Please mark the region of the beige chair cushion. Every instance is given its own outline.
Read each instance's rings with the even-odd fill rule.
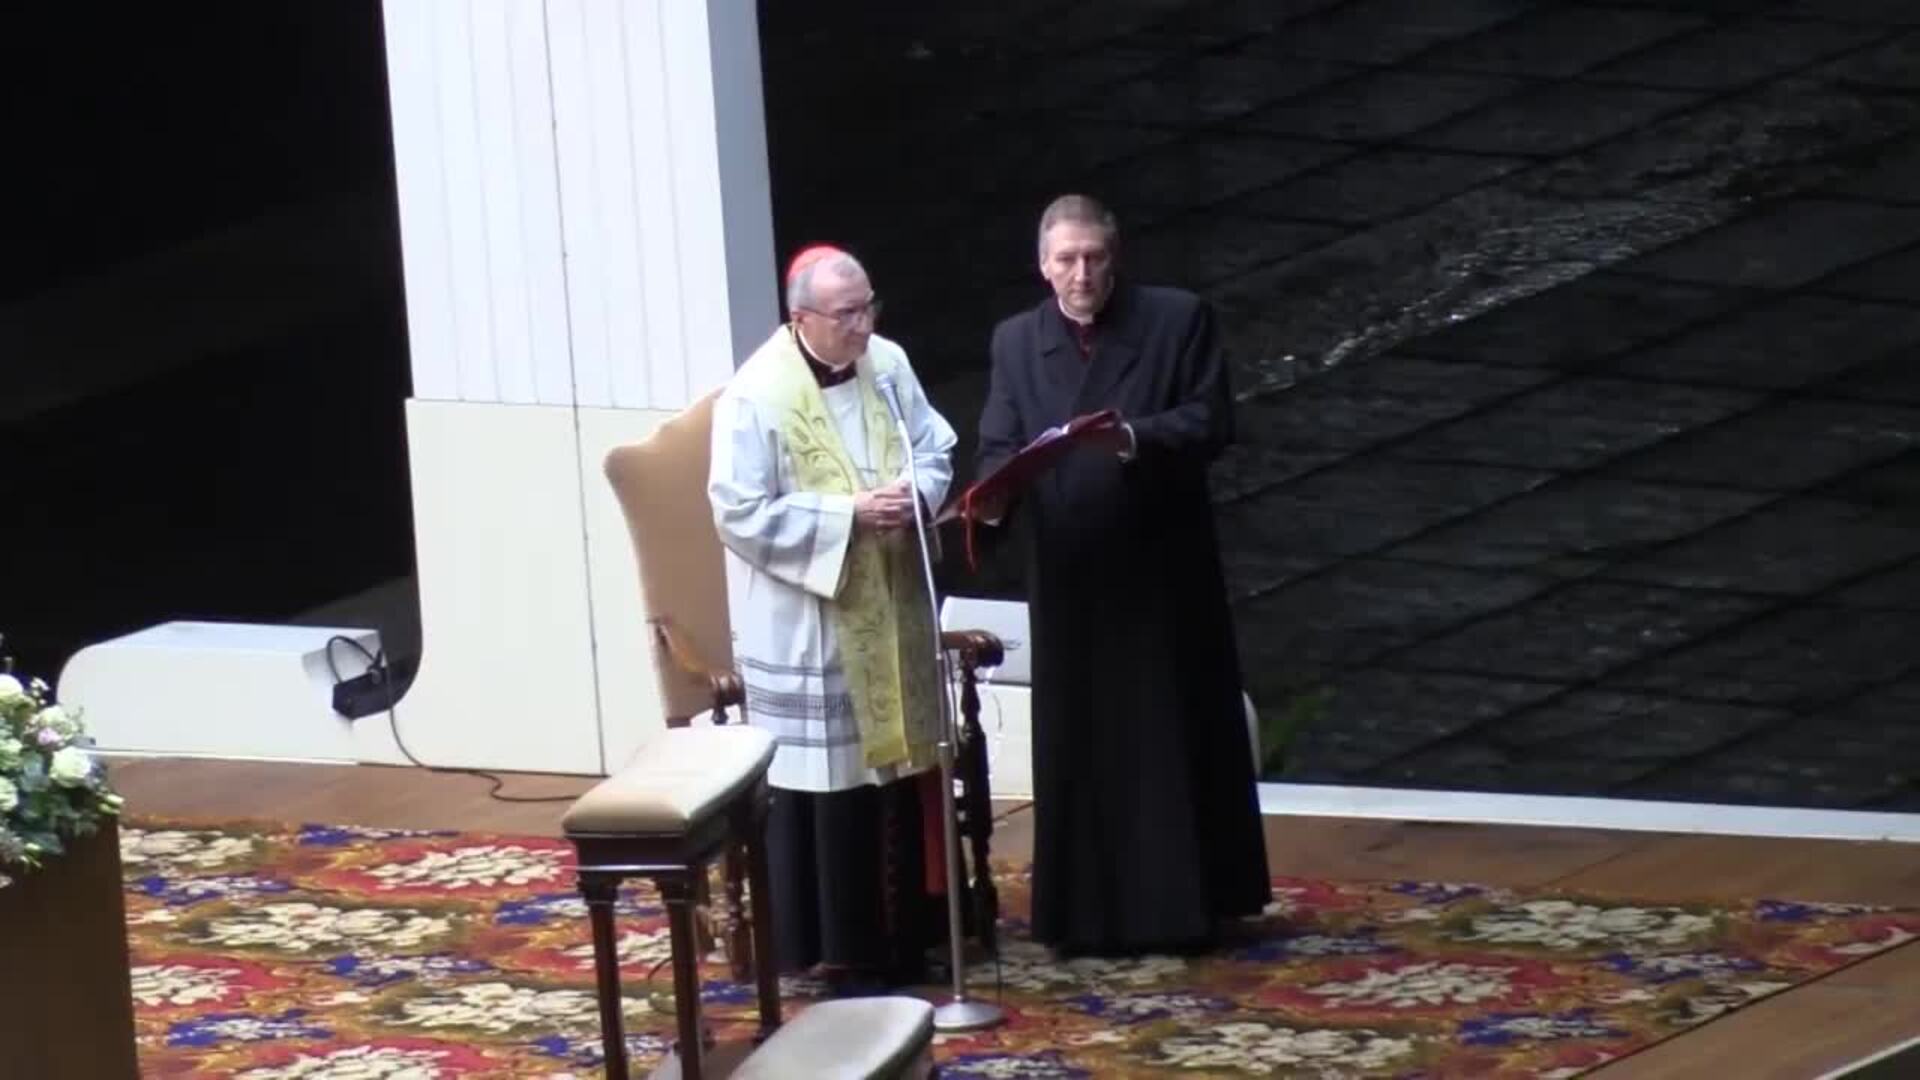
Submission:
[[[636,555],[647,618],[665,618],[709,670],[730,671],[733,663],[723,555],[707,491],[715,390],[705,395],[638,442],[613,449],[603,465],[623,512]],[[655,642],[651,646],[668,717],[686,717],[705,713],[713,706],[708,681],[681,671]]]
[[[696,726],[667,730],[643,745],[626,767],[589,790],[573,804],[562,820],[566,833],[640,833],[663,834],[688,831],[692,825],[716,811],[767,770],[776,751],[773,737],[763,730],[742,724],[719,726]]]
[[[832,1000],[810,1006],[782,1027],[731,1074],[734,1080],[864,1080],[897,1077],[913,1065],[931,1043],[933,1032],[933,1006],[919,999],[907,997],[876,997]]]

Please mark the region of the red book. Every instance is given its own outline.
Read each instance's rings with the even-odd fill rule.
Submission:
[[[1077,446],[1083,445],[1092,438],[1120,427],[1119,413],[1110,409],[1071,418],[1067,423],[1046,430],[988,475],[976,481],[948,503],[935,519],[936,525],[958,519],[966,522],[966,547],[970,566],[974,566],[973,528],[980,518],[976,508],[1010,500]]]

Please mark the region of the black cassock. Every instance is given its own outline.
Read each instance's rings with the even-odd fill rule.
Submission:
[[[1070,952],[1105,954],[1200,946],[1213,939],[1218,919],[1259,912],[1271,895],[1233,629],[1219,557],[1205,468],[1232,438],[1232,400],[1209,306],[1184,290],[1120,285],[1096,321],[1088,352],[1053,298],[998,325],[991,343],[991,382],[981,421],[976,475],[983,476],[1047,428],[1099,409],[1116,408],[1135,432],[1135,456],[1124,462],[1109,450],[1077,448],[1013,505],[1007,522],[1026,546],[1033,667],[1033,765],[1036,825],[1032,928],[1036,939]]]

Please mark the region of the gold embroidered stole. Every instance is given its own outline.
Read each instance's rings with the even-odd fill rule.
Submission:
[[[850,538],[840,590],[827,609],[835,629],[865,763],[870,768],[924,765],[930,753],[924,722],[930,707],[937,708],[931,619],[913,537],[901,532],[880,534],[858,529]],[[784,327],[767,345],[777,351],[766,377],[798,487],[812,493],[854,495],[863,489],[858,468],[849,455],[824,398],[792,331]],[[890,414],[874,384],[875,352],[858,361],[857,381],[868,450],[884,483],[902,474],[907,463]],[[905,718],[916,717],[911,736]]]

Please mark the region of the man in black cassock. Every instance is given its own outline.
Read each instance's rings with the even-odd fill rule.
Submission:
[[[1209,306],[1191,292],[1116,282],[1117,225],[1111,213],[1091,198],[1069,194],[1047,207],[1039,228],[1040,269],[1055,295],[997,325],[991,341],[991,382],[981,419],[976,476],[985,476],[1045,430],[1082,414],[1115,409],[1125,424],[1094,445],[1077,448],[1005,507],[985,507],[981,515],[1024,534],[1033,657],[1033,766],[1036,824],[1032,930],[1036,939],[1072,956],[1196,949],[1215,942],[1226,920],[1260,912],[1270,890],[1233,628],[1216,542],[1206,468],[1232,438],[1232,400]]]

